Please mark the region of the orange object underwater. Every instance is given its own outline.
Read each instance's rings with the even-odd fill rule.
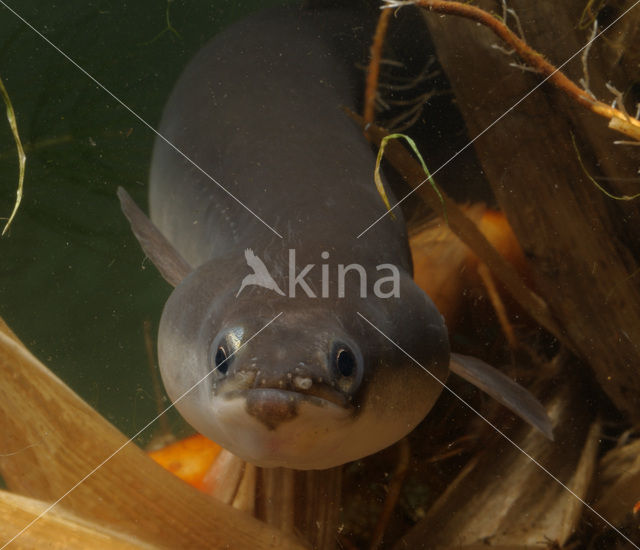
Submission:
[[[159,450],[148,452],[149,456],[160,465],[190,485],[204,492],[203,479],[214,463],[222,448],[217,444],[199,434],[196,434],[171,444]]]

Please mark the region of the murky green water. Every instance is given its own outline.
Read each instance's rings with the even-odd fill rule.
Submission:
[[[154,134],[5,7],[0,6],[0,73],[14,105],[21,136],[27,150],[27,167],[23,204],[9,234],[0,241],[0,314],[35,354],[96,409],[127,434],[134,435],[157,411],[145,347],[142,323],[150,321],[154,340],[161,309],[170,289],[142,253],[120,211],[116,195],[117,185],[122,185],[146,209],[147,179]],[[192,55],[223,26],[266,2],[202,2],[147,0],[130,2],[74,0],[58,3],[35,0],[7,1],[18,13],[147,122],[155,126],[172,85]],[[0,120],[0,216],[9,216],[14,199],[18,173],[17,154],[5,116]],[[171,22],[180,36],[168,32],[165,13],[168,5]]]

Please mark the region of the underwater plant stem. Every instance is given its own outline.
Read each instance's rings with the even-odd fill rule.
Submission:
[[[19,173],[18,186],[16,194],[16,198],[13,209],[0,235],[4,236],[8,230],[18,210],[22,199],[26,161],[26,157],[19,134],[14,109],[7,91],[1,78],[0,79],[0,91],[6,106],[7,117],[16,145],[18,155],[19,167]]]
[[[477,268],[477,272],[485,288],[504,335],[511,350],[516,350],[518,347],[518,342],[512,325],[509,319],[505,305],[501,298],[490,271],[485,263],[481,262]]]
[[[392,514],[398,502],[405,479],[409,470],[411,454],[409,440],[405,437],[397,443],[398,458],[395,470],[387,488],[387,495],[384,502],[382,511],[375,528],[369,546],[370,550],[377,550],[382,544],[384,535]]]
[[[392,13],[390,10],[382,10],[377,25],[370,51],[371,55],[369,64],[367,70],[365,94],[364,107],[364,118],[365,124],[374,122],[375,102],[379,77],[382,54],[382,50],[389,20]]]
[[[442,216],[448,225],[448,221],[445,203],[442,195],[426,165],[426,164],[413,139],[407,135],[399,133],[393,133],[385,136],[381,141],[377,155],[374,173],[374,178],[377,189],[387,208],[392,219],[395,219],[387,194],[386,194],[380,173],[380,167],[385,148],[388,142],[393,139],[404,139],[408,144],[418,159],[429,183],[439,198],[443,208],[443,212]]]

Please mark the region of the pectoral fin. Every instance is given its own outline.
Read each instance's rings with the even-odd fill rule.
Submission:
[[[542,405],[531,393],[497,370],[478,358],[451,353],[450,370],[486,393],[508,408],[545,435],[548,439],[553,440],[553,429],[551,421]]]
[[[135,236],[145,253],[156,267],[164,279],[175,288],[193,269],[151,221],[140,209],[129,195],[122,187],[118,187],[117,194],[120,201],[122,211],[128,220]]]

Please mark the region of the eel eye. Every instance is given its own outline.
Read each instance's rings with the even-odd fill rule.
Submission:
[[[357,361],[352,351],[345,347],[339,347],[335,355],[335,367],[342,377],[351,377],[355,373],[357,365]]]
[[[216,337],[211,344],[209,350],[209,366],[213,373],[213,380],[219,380],[226,377],[232,364],[235,359],[235,354],[241,346],[242,342],[243,331],[242,327],[233,327],[229,329],[223,329]]]
[[[357,347],[343,341],[333,343],[331,354],[331,362],[333,369],[333,376],[338,390],[353,396],[362,383],[363,377],[363,359]]]
[[[219,346],[217,349],[214,361],[215,363],[215,368],[216,368],[224,373],[229,369],[226,364],[227,354],[223,346]]]
[[[222,375],[226,375],[228,371],[231,362],[233,358],[228,356],[228,353],[223,345],[219,345],[216,350],[213,363],[213,367],[216,371]]]

